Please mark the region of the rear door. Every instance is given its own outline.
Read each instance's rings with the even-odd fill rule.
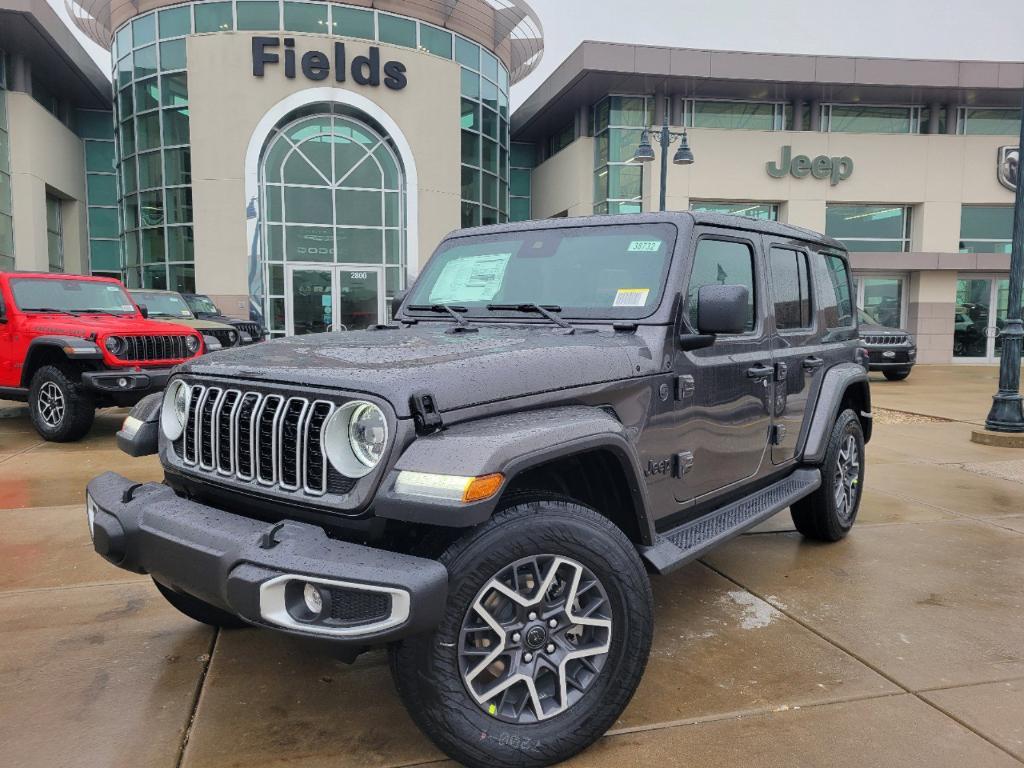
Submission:
[[[825,359],[823,352],[821,325],[815,312],[811,274],[811,263],[808,249],[799,242],[766,235],[764,241],[767,260],[775,332],[772,341],[772,352],[775,383],[772,409],[771,458],[773,464],[782,464],[795,458],[801,430],[809,404],[813,402],[824,371]]]
[[[765,312],[767,291],[759,247],[760,236],[746,233],[725,234],[706,228],[697,227],[691,269],[684,296],[684,324],[689,332],[697,331],[697,300],[699,287],[711,284],[739,284],[748,287],[750,299],[747,329],[741,334],[719,336],[713,345],[702,350],[676,352],[675,370],[683,377],[692,377],[692,391],[680,404],[678,445],[692,456],[692,465],[676,485],[678,502],[688,501],[718,491],[758,473],[766,452],[773,388],[770,329]]]

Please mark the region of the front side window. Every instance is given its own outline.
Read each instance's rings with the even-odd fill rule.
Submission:
[[[774,305],[776,327],[780,330],[808,328],[812,325],[811,316],[810,282],[808,271],[807,256],[803,252],[773,247],[770,252],[769,263]]]
[[[739,215],[761,220],[778,221],[778,204],[772,203],[717,201],[691,201],[690,210],[696,212],[706,212]]]
[[[566,317],[584,318],[637,319],[651,315],[660,303],[676,237],[676,228],[668,223],[609,227],[574,227],[461,238],[444,243],[431,259],[403,305],[404,311],[419,312],[410,308],[445,304],[465,307],[472,316],[504,316],[510,311],[489,309],[489,305],[537,304],[554,307]]]
[[[698,329],[698,299],[699,289],[706,285],[742,285],[748,289],[749,307],[745,332],[752,332],[755,326],[755,291],[753,250],[748,243],[743,242],[708,239],[702,239],[698,243],[695,253],[687,294],[687,310],[690,326],[694,329]]]
[[[831,330],[854,327],[854,317],[851,284],[849,268],[845,258],[835,253],[818,253],[813,254],[813,260],[817,290],[817,302],[823,316],[825,326]]]
[[[841,241],[849,251],[862,252],[905,252],[910,250],[911,210],[909,206],[893,205],[827,204],[826,209],[826,234]]]
[[[123,314],[135,314],[136,308],[121,285],[107,282],[57,278],[17,278],[10,281],[15,304],[20,310],[28,312],[39,311],[96,312]]]
[[[1012,206],[965,206],[961,210],[961,221],[959,250],[963,253],[1010,253],[1014,213]]]
[[[150,318],[181,318],[190,319],[194,317],[188,305],[178,293],[167,293],[152,291],[134,291],[130,293],[138,304],[146,306]]]

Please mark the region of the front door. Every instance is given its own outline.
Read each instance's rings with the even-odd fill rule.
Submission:
[[[384,279],[383,268],[363,265],[289,265],[286,274],[286,331],[290,336],[334,331],[361,330],[373,325],[385,322]]]

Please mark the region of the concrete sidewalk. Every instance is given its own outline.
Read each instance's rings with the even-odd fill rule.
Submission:
[[[906,382],[872,385],[879,422],[868,450],[866,489],[858,525],[848,539],[831,546],[802,541],[784,513],[697,563],[654,583],[657,604],[655,645],[646,675],[633,702],[610,733],[570,765],[587,766],[851,766],[999,767],[1024,765],[1024,453],[970,443],[971,425],[983,421],[995,383],[996,368],[919,367]],[[217,632],[190,622],[167,605],[147,580],[109,566],[91,551],[81,501],[86,480],[111,468],[144,481],[161,477],[154,458],[132,460],[116,451],[112,438],[124,414],[104,414],[88,440],[67,447],[38,441],[26,418],[0,405],[0,514],[5,527],[0,549],[0,765],[35,767],[59,766],[402,766],[448,764],[411,723],[393,692],[383,652],[373,652],[349,667],[294,639],[256,630]],[[908,418],[884,409],[911,411],[926,417]]]

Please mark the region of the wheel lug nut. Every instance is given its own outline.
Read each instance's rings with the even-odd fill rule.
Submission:
[[[529,620],[533,621],[537,619],[537,614],[534,612],[530,612],[529,616]]]
[[[553,618],[549,620],[549,627],[553,628],[557,628],[558,623],[557,619]]]
[[[512,641],[516,643],[520,642],[521,638],[520,632],[516,632],[512,634]]]
[[[528,652],[528,653],[524,654],[524,658],[523,656],[524,661],[528,663],[532,661],[533,657],[533,654]]]
[[[553,643],[548,645],[546,648],[547,653],[552,654],[550,653],[554,653],[555,649],[555,646]]]

